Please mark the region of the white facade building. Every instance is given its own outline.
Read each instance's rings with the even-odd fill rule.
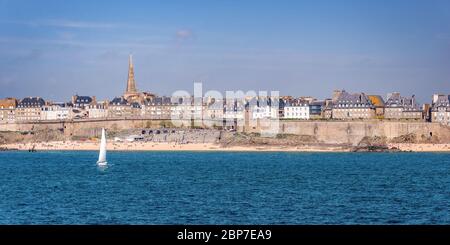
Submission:
[[[108,110],[105,105],[108,104],[105,102],[103,103],[96,104],[94,105],[90,105],[87,107],[88,117],[91,118],[104,118],[108,117]]]
[[[296,119],[309,120],[310,118],[310,112],[309,105],[307,104],[287,104],[284,108],[284,118],[289,119]]]
[[[431,111],[431,118],[432,122],[437,122],[446,125],[450,125],[450,95],[434,95],[433,98],[433,103]]]
[[[255,119],[273,119],[278,118],[278,108],[273,108],[270,106],[267,105],[263,106],[254,106],[252,110],[252,118]]]
[[[61,106],[59,105],[46,105],[42,107],[42,111],[40,115],[41,116],[40,120],[64,120],[69,119],[70,112],[70,108]]]
[[[279,118],[279,105],[277,97],[275,102],[273,98],[267,97],[259,97],[257,98],[252,98],[252,99],[248,101],[248,107],[250,110],[251,118],[254,119],[275,119]]]

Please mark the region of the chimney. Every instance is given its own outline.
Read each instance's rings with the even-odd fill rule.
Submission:
[[[432,104],[438,103],[437,102],[439,98],[439,94],[433,94],[432,100]]]
[[[338,100],[339,96],[344,92],[346,91],[344,90],[334,90],[333,93],[332,100],[333,102]]]

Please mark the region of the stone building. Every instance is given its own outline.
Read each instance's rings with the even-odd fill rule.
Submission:
[[[135,79],[134,67],[132,57],[130,54],[129,59],[128,76],[126,88],[125,92],[122,97],[130,103],[136,102],[142,105],[143,104],[147,101],[148,101],[156,97],[154,94],[147,92],[140,92],[138,91]]]
[[[213,100],[211,101],[205,105],[204,117],[206,120],[210,120],[215,122],[215,125],[220,126],[223,124],[224,110],[224,101],[222,100]]]
[[[96,97],[94,96],[85,96],[73,95],[71,101],[73,108],[84,109],[88,108],[89,106],[94,105],[98,102],[96,102]]]
[[[279,104],[278,117],[280,118],[284,118],[285,112],[285,107],[287,103],[287,101],[290,101],[290,99],[288,100],[280,97],[279,99],[279,103],[278,106]]]
[[[333,100],[331,99],[325,99],[324,104],[322,108],[322,114],[321,118],[324,119],[329,120],[333,118],[332,116],[333,106]]]
[[[433,96],[433,102],[431,108],[431,121],[433,122],[437,122],[446,125],[450,125],[450,95],[440,95],[436,94],[434,95]]]
[[[95,104],[90,105],[86,108],[88,115],[89,118],[104,118],[108,117],[108,103],[107,101],[103,101]]]
[[[332,109],[332,118],[341,120],[352,119],[371,119],[375,118],[376,114],[375,107],[366,94],[360,93],[351,94],[343,90],[337,98],[336,103],[333,104]]]
[[[152,99],[147,101],[142,105],[142,109],[141,114],[143,117],[153,119],[170,119],[173,107],[170,97],[164,97],[166,96],[162,97],[155,97]]]
[[[41,120],[41,117],[42,109],[45,104],[45,100],[39,97],[27,97],[23,99],[19,102],[19,103],[16,110],[16,121],[36,121]]]
[[[109,102],[108,109],[108,117],[111,118],[120,118],[131,117],[133,113],[131,105],[125,98],[121,97],[117,97],[113,99],[113,100]]]
[[[13,98],[6,98],[4,99],[0,99],[0,123],[10,123],[15,122],[16,116],[15,117],[16,112],[16,108],[18,104],[18,103],[17,99]]]
[[[230,122],[236,120],[243,120],[247,107],[249,112],[253,111],[252,110],[252,106],[256,106],[256,100],[249,99],[251,100],[247,101],[243,100],[245,99],[237,98],[232,98],[228,99],[224,99],[224,107],[223,118],[228,122]]]
[[[323,110],[325,107],[325,101],[311,101],[313,102],[309,103],[309,115],[310,119],[319,119],[323,118]]]
[[[413,120],[423,120],[423,111],[417,103],[414,95],[411,97],[405,97],[401,96],[399,92],[396,92],[388,94],[387,99],[385,106],[385,110],[384,117],[385,119],[398,120],[402,120],[406,119]]]
[[[381,119],[384,117],[385,109],[385,103],[383,99],[380,95],[368,95],[368,97],[372,104],[374,105],[375,109],[375,113],[377,118]]]
[[[129,58],[129,63],[128,76],[126,90],[123,96],[125,100],[130,101],[140,101],[141,97],[138,91],[137,91],[135,79],[134,74],[134,68],[132,60],[132,55],[130,55]]]

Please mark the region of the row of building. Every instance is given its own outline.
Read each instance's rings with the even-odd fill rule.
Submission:
[[[28,97],[20,100],[13,98],[0,99],[0,123],[8,123],[28,121],[43,121],[110,118],[180,119],[188,119],[215,120],[221,122],[228,120],[278,118],[282,119],[313,120],[371,120],[375,119],[394,120],[406,120],[429,121],[450,125],[450,95],[433,95],[431,103],[419,105],[414,96],[405,97],[397,93],[389,93],[385,99],[378,95],[368,95],[364,93],[350,93],[344,90],[335,90],[331,99],[319,100],[309,97],[294,98],[290,96],[283,96],[279,98],[269,97],[249,97],[238,100],[205,98],[179,97],[160,97],[148,92],[139,92],[136,87],[132,58],[130,55],[126,88],[124,94],[109,101],[97,101],[95,96],[72,96],[71,102],[57,103],[47,101],[39,97]]]
[[[406,97],[397,92],[389,93],[385,99],[379,95],[368,95],[364,93],[350,93],[344,90],[335,90],[331,99],[319,100],[309,97],[293,98],[288,96],[280,98],[279,105],[278,117],[286,119],[301,119],[305,120],[318,119],[333,120],[371,120],[375,119],[384,120],[400,120],[438,122],[446,125],[450,125],[450,95],[434,94],[430,104],[419,104],[414,95]],[[268,111],[270,106],[267,104],[264,109],[259,108],[260,111],[266,112],[260,115],[255,118],[272,117]],[[256,115],[253,109],[253,115]]]
[[[344,90],[334,92],[333,99],[319,100],[309,97],[293,98],[289,96],[280,97],[277,101],[272,98],[248,98],[244,100],[216,100],[209,98],[200,99],[198,104],[194,98],[178,98],[151,96],[143,102],[129,101],[124,96],[115,98],[110,101],[97,101],[95,96],[73,96],[71,102],[63,103],[54,103],[39,97],[29,97],[18,100],[14,98],[0,99],[0,123],[9,123],[27,121],[66,120],[96,118],[133,118],[166,119],[176,118],[183,119],[211,119],[215,120],[228,119],[243,119],[247,113],[251,119],[277,118],[284,119],[317,120],[369,120],[374,119],[430,121],[450,125],[450,95],[433,95],[432,103],[419,105],[414,96],[408,97],[402,96],[398,93],[389,93],[385,99],[378,95],[367,95],[363,93],[351,93]]]

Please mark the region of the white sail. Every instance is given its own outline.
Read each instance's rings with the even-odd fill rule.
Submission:
[[[100,147],[99,158],[97,162],[98,165],[105,165],[107,164],[106,157],[106,137],[105,130],[106,129],[102,128],[102,135]]]

